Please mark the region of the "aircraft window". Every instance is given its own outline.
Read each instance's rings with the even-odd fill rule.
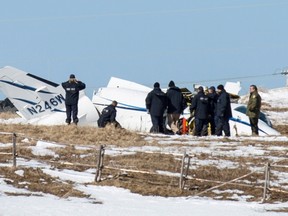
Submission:
[[[246,112],[247,108],[244,106],[240,106],[236,108],[235,109],[235,110],[240,112],[244,114],[246,114]]]
[[[261,120],[271,127],[272,127],[271,121],[270,121],[266,115],[267,114],[265,114],[262,112],[260,112],[260,117],[259,115],[260,120]],[[245,106],[240,106],[236,108],[235,109],[235,110],[240,112],[244,114],[246,114],[247,107]]]

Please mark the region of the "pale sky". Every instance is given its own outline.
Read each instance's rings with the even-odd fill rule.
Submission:
[[[287,55],[288,45],[287,27],[288,13],[288,0],[282,0],[152,0],[51,0],[47,1],[31,0],[13,0],[7,1],[1,0],[0,26],[2,30],[0,36],[0,68],[9,65],[55,82],[60,83],[66,80],[72,72],[78,79],[86,83],[87,87],[86,92],[89,97],[93,90],[106,85],[110,77],[114,76],[147,85],[152,87],[154,82],[158,81],[164,89],[172,79],[179,87],[187,87],[191,89],[193,83],[216,86],[227,81],[242,81],[243,93],[247,93],[250,84],[255,84],[261,87],[270,88],[281,87],[285,85],[285,75],[271,75],[280,72],[288,67]]]

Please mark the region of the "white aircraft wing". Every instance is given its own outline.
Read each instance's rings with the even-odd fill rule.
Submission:
[[[114,77],[111,77],[107,86],[107,88],[123,88],[127,89],[136,90],[140,91],[147,92],[151,91],[152,89],[148,87],[137,83],[122,79]]]
[[[64,124],[66,119],[65,104],[65,92],[61,85],[55,83],[34,75],[9,66],[0,69],[0,89],[3,93],[13,104],[17,108],[20,115],[26,119],[28,123],[53,125],[56,124]],[[80,91],[78,107],[79,107],[79,125],[83,124],[86,125],[96,124],[98,118],[98,114],[90,99],[85,95],[84,91]]]
[[[239,95],[239,93],[241,89],[241,84],[238,80],[238,82],[227,82],[225,83],[225,87],[224,87],[227,92],[233,95]]]

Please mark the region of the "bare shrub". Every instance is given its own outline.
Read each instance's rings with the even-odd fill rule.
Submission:
[[[7,119],[16,118],[20,116],[15,113],[16,112],[11,112],[10,111],[6,112],[0,112],[0,119]]]

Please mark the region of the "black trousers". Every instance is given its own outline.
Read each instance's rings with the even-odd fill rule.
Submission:
[[[252,132],[252,135],[259,135],[258,120],[258,118],[249,118],[250,123]]]
[[[156,133],[164,133],[164,121],[163,116],[159,116],[151,115],[152,127],[151,132]]]
[[[207,132],[208,125],[208,121],[205,119],[201,119],[195,118],[195,134],[193,135],[198,136],[204,136],[208,135],[208,130]]]
[[[208,124],[210,124],[211,135],[215,135],[216,124],[215,123],[215,116],[214,115],[210,115],[208,118]]]
[[[228,119],[223,117],[216,116],[215,119],[216,126],[215,135],[220,136],[222,135],[222,131],[224,131],[225,136],[229,136],[231,135],[230,132],[229,117]]]
[[[78,104],[69,105],[65,104],[66,106],[66,123],[70,124],[72,119],[74,123],[78,123],[78,119],[77,114],[78,116]]]

